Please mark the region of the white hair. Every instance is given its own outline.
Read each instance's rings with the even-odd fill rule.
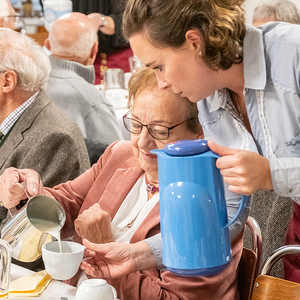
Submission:
[[[276,0],[278,1],[271,0],[273,1],[261,2],[255,9],[253,15],[253,21],[258,20],[275,21],[279,21],[297,24],[300,24],[300,11],[294,3],[290,1],[286,0]]]
[[[51,67],[49,59],[41,47],[31,38],[25,35],[6,28],[0,28],[0,71],[13,70],[17,75],[17,86],[25,91],[34,92],[44,89],[48,79]]]
[[[49,36],[49,40],[51,47],[51,52],[53,52],[63,54],[66,56],[77,57],[79,61],[83,61],[90,55],[93,45],[98,41],[97,32],[92,28],[89,29],[89,30],[84,33],[80,35],[78,39],[74,40],[74,42],[69,45],[63,44],[57,39],[55,33],[54,35],[52,31],[51,30]]]
[[[0,18],[7,17],[9,14],[9,6],[7,0],[0,0]]]

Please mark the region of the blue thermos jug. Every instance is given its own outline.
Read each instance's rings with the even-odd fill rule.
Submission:
[[[158,156],[158,167],[160,202],[160,213],[162,244],[163,263],[169,271],[182,276],[206,276],[219,273],[225,269],[232,259],[231,250],[231,242],[229,234],[229,225],[246,212],[247,214],[250,196],[243,196],[236,216],[228,223],[226,204],[224,194],[224,187],[223,178],[216,166],[216,160],[220,157],[209,150],[206,140],[185,140],[167,144],[164,149],[150,150]]]

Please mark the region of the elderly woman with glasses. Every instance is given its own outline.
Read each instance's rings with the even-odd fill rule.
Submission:
[[[66,211],[67,219],[61,233],[63,240],[74,235],[73,240],[82,244],[83,238],[95,243],[105,243],[113,241],[125,243],[135,243],[160,232],[159,195],[157,156],[149,152],[153,149],[162,148],[170,142],[186,139],[196,139],[202,137],[202,129],[199,123],[197,105],[167,90],[159,90],[154,70],[145,68],[134,73],[129,84],[129,92],[132,109],[123,117],[125,128],[131,132],[131,142],[127,141],[116,142],[109,146],[96,164],[77,179],[63,183],[51,189],[42,187],[38,174],[31,170],[7,169],[0,178],[0,191],[7,209],[15,206],[26,196],[20,183],[27,181],[27,192],[32,195],[39,194],[47,194],[59,201]],[[222,299],[225,294],[230,295],[229,299],[234,299],[236,284],[236,271],[242,248],[241,238],[238,245],[233,246],[233,260],[227,269],[217,276],[205,277],[180,277],[168,271],[161,271],[155,268],[135,272],[117,279],[111,279],[107,281],[117,289],[118,299],[199,299],[199,295],[218,295],[216,299]],[[78,274],[68,282],[74,285],[84,278],[83,274]]]

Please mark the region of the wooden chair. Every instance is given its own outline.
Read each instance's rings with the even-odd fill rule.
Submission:
[[[262,240],[260,228],[258,224],[255,219],[249,216],[246,223],[247,226],[250,230],[252,238],[252,250],[244,247],[243,250],[241,259],[239,263],[238,278],[238,284],[240,296],[240,300],[250,300],[254,282],[258,274],[262,248]]]
[[[253,289],[252,296],[251,300],[293,300],[300,299],[300,284],[274,277],[269,276],[270,271],[277,261],[287,254],[300,254],[300,245],[290,245],[281,247],[270,255],[262,267],[260,274],[256,279]]]

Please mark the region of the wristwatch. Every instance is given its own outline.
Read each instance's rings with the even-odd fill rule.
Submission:
[[[101,25],[98,27],[101,28],[107,25],[107,21],[105,16],[102,14],[101,15]]]

